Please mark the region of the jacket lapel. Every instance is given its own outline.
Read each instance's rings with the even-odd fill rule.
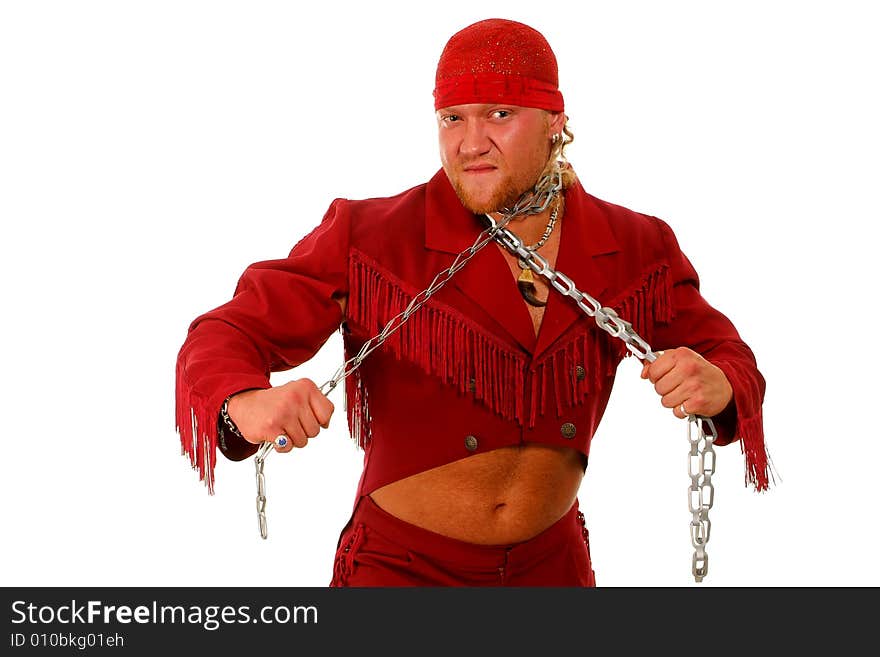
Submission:
[[[601,303],[605,303],[603,296],[611,285],[617,265],[619,246],[609,225],[607,214],[584,189],[577,181],[565,194],[565,211],[561,224],[562,232],[555,270],[564,274],[573,281],[577,289],[595,298]],[[536,357],[549,348],[573,323],[586,316],[573,299],[551,289],[534,352]]]
[[[504,257],[493,242],[484,246],[466,265],[453,276],[450,284],[472,300],[505,331],[529,352],[534,350],[536,338],[530,317],[516,286]],[[426,192],[425,233],[425,248],[457,255],[470,247],[483,227],[478,218],[463,206],[442,168],[428,183]]]

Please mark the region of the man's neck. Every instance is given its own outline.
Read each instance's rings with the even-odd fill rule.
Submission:
[[[507,228],[521,239],[525,245],[530,246],[538,242],[548,228],[554,208],[559,207],[555,221],[554,230],[558,229],[564,212],[564,199],[561,194],[549,207],[539,214],[516,217],[507,224]],[[497,222],[504,218],[500,212],[488,213]]]

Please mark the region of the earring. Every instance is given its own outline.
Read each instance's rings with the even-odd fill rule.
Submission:
[[[551,142],[552,144],[556,144],[559,141],[560,135],[557,133],[552,135]]]

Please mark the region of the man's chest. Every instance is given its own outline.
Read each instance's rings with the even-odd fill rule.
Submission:
[[[533,326],[535,335],[538,336],[544,316],[547,301],[552,291],[550,287],[542,277],[532,273],[530,269],[525,269],[521,267],[517,258],[509,253],[503,247],[498,246],[508,266],[513,279],[496,281],[496,285],[513,285],[517,287],[521,302],[528,312]],[[539,252],[542,257],[546,258],[552,268],[555,264],[559,248],[559,234],[555,233],[543,246]],[[537,305],[528,302],[526,297],[541,304]]]

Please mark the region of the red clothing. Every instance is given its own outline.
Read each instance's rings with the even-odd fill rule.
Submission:
[[[476,453],[527,442],[570,446],[588,456],[591,440],[608,401],[618,363],[627,352],[624,343],[600,330],[571,300],[551,291],[538,336],[499,246],[488,244],[345,381],[350,433],[366,451],[358,498],[388,483]],[[223,398],[242,389],[269,387],[269,372],[291,368],[311,357],[341,324],[348,359],[473,242],[482,227],[476,218],[462,206],[441,169],[429,182],[390,198],[333,201],[321,224],[295,246],[287,258],[253,264],[241,277],[233,300],[195,320],[178,357],[178,422],[185,450],[211,487],[218,414]],[[761,414],[765,384],[752,353],[729,320],[707,303],[699,293],[697,275],[665,222],[600,200],[586,193],[578,183],[565,192],[565,213],[556,268],[571,278],[578,288],[617,310],[655,350],[687,346],[722,368],[734,389],[734,401],[716,420],[720,446],[741,437],[747,465],[745,477],[761,491],[768,483]],[[346,317],[334,297],[348,295]]]
[[[349,525],[341,535],[334,562],[331,587],[404,586],[565,586],[592,587],[596,585],[589,552],[589,535],[576,500],[567,513],[555,523],[531,539],[515,544],[491,546],[474,544],[450,538],[407,523],[384,511],[367,494],[359,502]]]

